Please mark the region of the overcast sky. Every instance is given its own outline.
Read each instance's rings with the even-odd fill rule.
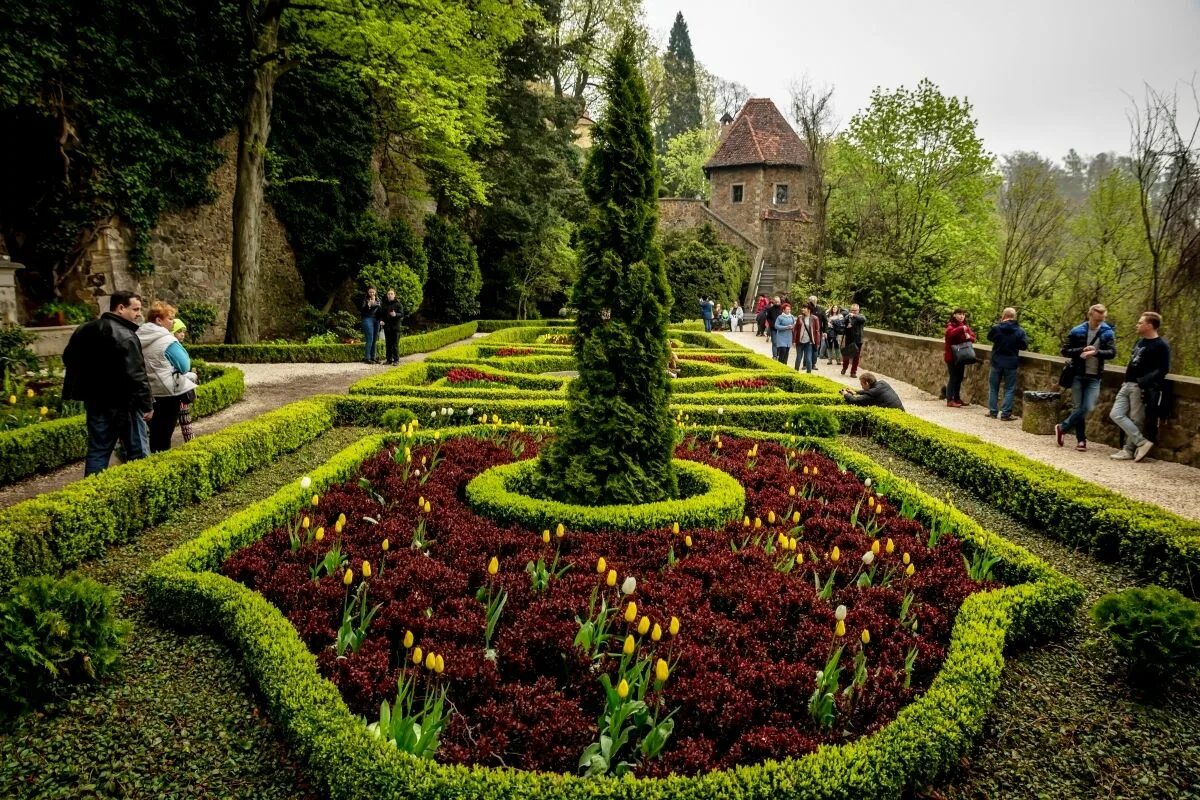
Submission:
[[[676,12],[683,11],[697,59],[717,75],[748,85],[753,96],[770,96],[787,115],[790,83],[806,74],[817,83],[834,85],[836,111],[843,124],[868,103],[873,87],[913,86],[925,76],[947,93],[969,98],[985,145],[995,154],[1031,149],[1058,160],[1072,147],[1085,155],[1108,150],[1127,151],[1129,92],[1140,99],[1145,82],[1163,90],[1200,74],[1200,0],[1008,0],[988,3],[959,0],[644,0],[647,24],[664,46]],[[1195,112],[1190,90],[1181,84],[1181,105]]]

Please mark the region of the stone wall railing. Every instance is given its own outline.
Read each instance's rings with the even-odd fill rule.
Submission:
[[[909,383],[935,395],[942,396],[947,377],[942,339],[897,333],[868,327],[865,333],[865,345],[860,368]],[[1184,376],[1170,375],[1174,387],[1175,411],[1173,418],[1161,423],[1153,457],[1200,467],[1200,380]],[[1090,440],[1118,446],[1120,429],[1107,417],[1124,377],[1124,368],[1110,365],[1105,369],[1099,401],[1088,422],[1088,436]],[[1060,391],[1057,382],[1064,361],[1062,357],[1023,353],[1020,359],[1017,400],[1014,413],[1021,414],[1021,391]],[[986,409],[991,349],[985,342],[975,346],[981,362],[968,368],[961,393],[964,400]],[[1117,342],[1123,353],[1133,345],[1131,341]],[[1069,390],[1063,390],[1065,407],[1070,404]],[[982,339],[987,332],[978,331]]]

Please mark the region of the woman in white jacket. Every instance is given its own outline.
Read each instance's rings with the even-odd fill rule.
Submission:
[[[161,452],[169,449],[180,411],[180,407],[187,394],[196,388],[196,376],[191,370],[190,358],[172,331],[176,309],[165,302],[157,301],[151,305],[146,315],[147,322],[137,330],[154,404],[154,413],[149,423],[150,453]]]

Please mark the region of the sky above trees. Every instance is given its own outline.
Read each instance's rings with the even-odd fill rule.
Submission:
[[[854,3],[797,3],[792,0],[755,0],[732,7],[724,0],[644,0],[645,22],[664,47],[677,11],[685,13],[696,58],[715,74],[748,85],[753,96],[769,96],[786,111],[791,83],[807,74],[814,82],[834,85],[836,114],[843,124],[868,103],[874,87],[914,86],[927,76],[948,95],[966,96],[974,106],[984,144],[993,154],[1033,149],[1058,161],[1073,147],[1082,154],[1128,150],[1130,94],[1141,99],[1144,81],[1165,90],[1200,73],[1200,0],[1056,0],[1050,3],[1028,0],[984,4],[937,0],[896,3],[889,0],[860,0]]]

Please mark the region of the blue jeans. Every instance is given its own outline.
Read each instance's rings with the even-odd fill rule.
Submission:
[[[775,349],[776,358],[780,363],[787,364],[790,350],[790,346],[776,346]]]
[[[379,325],[378,319],[374,317],[364,317],[362,320],[362,327],[364,335],[365,355],[365,359],[372,362],[376,360],[375,350]]]
[[[1070,414],[1061,426],[1065,430],[1070,431],[1074,426],[1076,438],[1080,441],[1086,441],[1086,417],[1096,406],[1100,390],[1100,380],[1098,376],[1076,376],[1071,387],[1073,408]]]
[[[798,371],[802,368],[811,373],[815,364],[815,345],[812,343],[800,343],[797,348],[795,367]]]
[[[1005,389],[1003,403],[999,412],[1004,416],[1011,416],[1012,412],[1017,382],[1018,369],[1016,367],[1004,368],[992,365],[989,377],[989,386],[988,407],[991,414],[996,416],[1000,383],[1003,379]]]
[[[704,317],[703,320],[704,328],[706,332],[711,332],[713,327],[713,321],[711,317]]]
[[[140,414],[122,409],[101,409],[88,406],[86,410],[86,424],[88,435],[88,444],[85,462],[85,477],[102,471],[108,467],[113,452],[118,441],[122,444],[126,462],[142,458],[148,454],[149,445],[146,423]]]

